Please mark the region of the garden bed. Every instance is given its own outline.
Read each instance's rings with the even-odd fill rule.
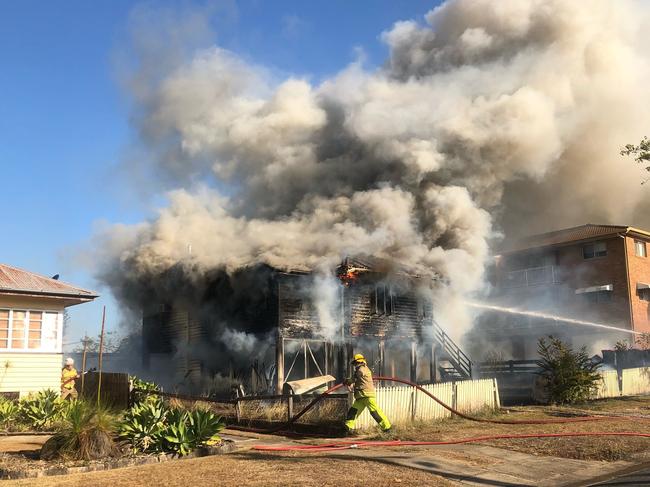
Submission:
[[[224,454],[234,451],[236,447],[234,442],[230,440],[222,440],[220,444],[210,446],[200,447],[187,455],[180,457],[175,454],[165,453],[145,455],[126,455],[121,457],[92,461],[47,461],[39,459],[39,451],[27,452],[5,453],[0,454],[0,480],[31,478],[108,470],[126,467],[161,463],[176,460]]]

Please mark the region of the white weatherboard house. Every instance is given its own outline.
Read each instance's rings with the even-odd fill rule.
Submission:
[[[98,297],[96,293],[73,286],[60,281],[0,263],[0,395],[11,397],[23,396],[29,393],[49,388],[59,391],[62,362],[62,333],[64,308],[90,301]]]

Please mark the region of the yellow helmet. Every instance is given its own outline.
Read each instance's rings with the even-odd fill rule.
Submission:
[[[353,358],[352,362],[357,362],[366,363],[366,361],[363,355],[361,354],[355,354]]]

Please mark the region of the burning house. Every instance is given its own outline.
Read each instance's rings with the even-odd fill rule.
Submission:
[[[224,275],[213,275],[200,300],[179,299],[145,309],[143,321],[145,363],[152,369],[166,368],[163,364],[174,364],[168,369],[168,386],[181,389],[201,389],[219,393],[234,385],[243,384],[248,392],[281,391],[284,383],[291,380],[327,375],[342,379],[349,374],[349,362],[353,353],[363,352],[377,373],[409,377],[413,381],[429,382],[447,378],[466,378],[471,376],[471,361],[434,321],[429,279],[398,271],[389,273],[384,264],[375,259],[347,259],[338,267],[335,278],[323,285],[312,271],[282,271],[264,266],[243,270],[228,278]],[[229,326],[226,330],[219,324],[226,320]]]
[[[647,257],[647,247],[650,242],[650,233],[630,226],[585,224],[581,226],[530,236],[507,245],[496,259],[493,275],[492,307],[485,310],[476,331],[481,334],[497,349],[508,350],[511,359],[536,358],[537,342],[539,337],[551,334],[562,337],[578,346],[586,345],[595,350],[612,346],[618,340],[634,341],[634,334],[650,332],[650,262]]]
[[[253,389],[277,388],[284,380],[328,372],[341,376],[351,347],[366,352],[376,371],[422,380],[445,374],[468,375],[471,367],[466,356],[435,323],[434,318],[458,341],[475,323],[465,301],[469,297],[483,298],[491,244],[501,235],[518,235],[552,220],[560,225],[587,218],[620,218],[641,223],[647,220],[647,193],[639,184],[637,167],[611,163],[624,144],[636,139],[648,116],[645,31],[638,10],[620,1],[604,0],[595,4],[562,0],[553,3],[524,1],[521,9],[494,9],[494,2],[450,0],[432,9],[423,21],[398,22],[381,35],[389,50],[386,62],[369,67],[357,61],[315,84],[309,74],[278,79],[265,68],[217,44],[186,51],[189,57],[168,59],[170,42],[140,42],[144,52],[134,49],[133,118],[139,156],[127,162],[138,192],[151,193],[164,204],[152,218],[136,224],[114,224],[98,234],[97,277],[119,301],[129,333],[135,333],[144,308],[144,359],[156,380],[178,387],[239,377]],[[643,278],[625,278],[626,261],[614,256],[631,245],[633,231],[619,228],[573,238],[562,233],[504,252],[497,268],[496,294],[503,307],[528,305],[555,312],[571,300],[583,301],[587,321],[591,310],[612,311],[599,317],[622,330],[640,327],[640,317],[626,310]],[[503,313],[486,313],[493,327],[471,340],[477,360],[493,340],[528,355],[532,347],[525,337],[569,330],[568,325],[516,318]],[[373,264],[350,258],[335,278],[341,257],[369,255],[403,265],[409,272],[382,272]],[[433,293],[421,293],[436,274],[442,276]],[[578,328],[591,337],[596,328]]]

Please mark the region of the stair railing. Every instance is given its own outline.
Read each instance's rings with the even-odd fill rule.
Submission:
[[[441,347],[447,358],[460,375],[468,378],[472,378],[472,367],[473,365],[471,360],[438,324],[437,322],[433,321],[434,338]]]

